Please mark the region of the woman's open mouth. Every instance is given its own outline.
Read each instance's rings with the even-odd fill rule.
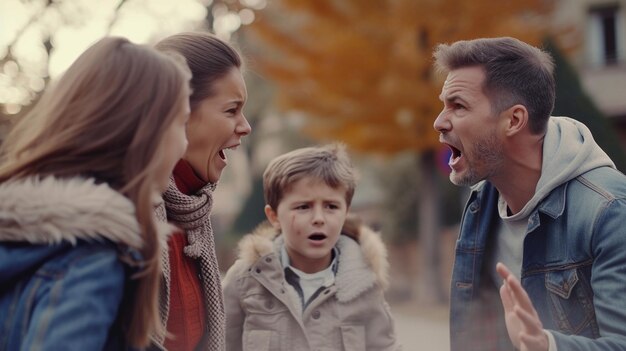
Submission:
[[[227,150],[234,150],[240,145],[235,145],[227,147],[226,147],[220,150],[219,150],[218,154],[221,159],[225,161],[227,160],[226,151]]]

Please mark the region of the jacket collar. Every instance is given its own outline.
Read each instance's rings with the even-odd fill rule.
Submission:
[[[94,179],[75,178],[65,179],[50,177],[44,178],[34,177],[4,182],[0,187],[0,241],[28,242],[34,244],[56,244],[64,241],[74,244],[79,240],[96,240],[107,239],[115,243],[124,244],[137,249],[143,245],[132,202],[106,184],[96,184]]]
[[[566,203],[567,187],[570,182],[565,182],[551,191],[537,206],[536,210],[545,214],[554,219],[563,214]],[[483,181],[471,188],[473,192],[478,197],[482,196],[483,191],[487,182]],[[493,185],[489,183],[492,190],[491,195],[497,199],[498,194],[497,190]],[[477,198],[479,203],[481,198]]]
[[[551,193],[540,203],[538,207],[538,211],[542,212],[554,219],[562,215],[565,209],[566,201],[567,189],[568,181],[560,186],[551,191]]]
[[[358,241],[346,235],[341,235],[336,245],[339,255],[335,284],[337,288],[337,297],[339,301],[344,302],[352,300],[376,284],[380,285],[384,290],[388,285],[388,270],[387,251],[379,235],[366,226],[361,226],[359,230]],[[280,258],[280,248],[285,240],[275,229],[268,225],[262,225],[251,234],[246,235],[239,244],[239,258],[242,262],[244,267],[251,267],[260,259],[268,255],[273,254]]]

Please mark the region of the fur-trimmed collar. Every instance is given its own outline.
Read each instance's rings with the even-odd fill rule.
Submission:
[[[339,301],[345,302],[353,299],[376,284],[384,289],[388,288],[388,273],[389,265],[387,259],[387,250],[378,233],[366,226],[360,226],[357,238],[346,235],[341,235],[336,245],[340,253],[338,260],[338,268],[335,281],[337,288],[337,297]],[[269,254],[278,252],[284,241],[282,236],[275,229],[268,225],[262,225],[252,233],[245,236],[238,245],[241,267],[250,267],[259,259]]]
[[[143,246],[133,204],[128,199],[105,184],[95,184],[95,179],[73,178],[69,179],[28,177],[24,179],[0,183],[0,241],[18,241],[36,244],[54,244],[66,241],[75,244],[77,240],[98,240],[104,238],[116,243],[125,244],[136,249]]]

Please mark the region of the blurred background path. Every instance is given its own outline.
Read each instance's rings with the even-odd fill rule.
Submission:
[[[403,351],[449,351],[448,314],[447,307],[427,308],[422,308],[411,302],[412,303],[391,304],[391,308],[393,315],[397,337],[403,347]]]

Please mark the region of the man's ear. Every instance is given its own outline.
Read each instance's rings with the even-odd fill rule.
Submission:
[[[270,205],[265,205],[264,210],[266,216],[268,220],[272,225],[275,229],[280,229],[280,224],[277,217],[277,213],[274,211]]]
[[[512,136],[517,134],[528,126],[529,118],[528,112],[525,106],[520,104],[517,104],[502,112],[506,114],[506,119],[507,123],[506,128],[506,136]]]

